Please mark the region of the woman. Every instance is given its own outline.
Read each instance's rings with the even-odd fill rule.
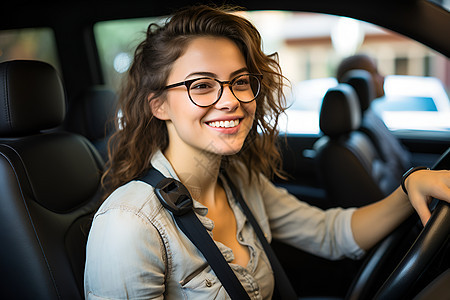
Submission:
[[[274,289],[274,280],[268,259],[245,216],[230,191],[230,184],[222,174],[227,173],[248,204],[269,241],[275,238],[315,254],[332,259],[345,256],[357,258],[411,214],[414,206],[425,223],[430,215],[426,203],[430,195],[450,201],[450,173],[421,170],[413,173],[405,180],[411,203],[401,188],[380,202],[357,210],[336,208],[326,211],[311,207],[273,185],[269,180],[274,174],[281,175],[279,153],[276,146],[278,116],[283,110],[283,78],[275,56],[268,56],[262,53],[260,34],[247,20],[223,10],[201,5],[177,12],[165,26],[150,25],[145,40],[138,46],[120,102],[122,116],[118,121],[122,127],[112,139],[109,166],[104,176],[108,197],[95,215],[88,242],[85,275],[85,294],[87,298],[98,299],[108,298],[227,299],[228,295],[201,254],[176,225],[171,215],[160,203],[150,185],[136,179],[152,165],[164,175],[178,179],[187,187],[194,200],[194,210],[202,223],[211,234],[218,247],[248,294],[255,299],[270,299]]]

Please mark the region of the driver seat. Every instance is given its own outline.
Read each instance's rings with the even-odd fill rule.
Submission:
[[[87,139],[79,135],[58,130],[63,121],[65,113],[65,97],[62,83],[55,69],[45,62],[17,60],[0,63],[0,229],[0,268],[2,272],[2,296],[6,299],[83,299],[83,278],[85,258],[85,247],[92,217],[98,206],[101,192],[100,184],[103,162],[97,151]]]

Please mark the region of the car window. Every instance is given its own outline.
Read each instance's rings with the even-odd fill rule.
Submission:
[[[162,24],[168,17],[158,17],[156,18],[143,18],[127,20],[118,20],[99,22],[94,25],[94,33],[99,53],[103,74],[106,84],[112,88],[117,90],[120,86],[123,76],[130,66],[134,51],[138,44],[144,39],[147,28],[150,23]]]
[[[327,89],[336,85],[335,73],[338,63],[347,56],[357,53],[366,53],[376,60],[380,72],[386,76],[385,86],[386,96],[377,100],[375,111],[380,115],[391,130],[432,130],[445,131],[450,129],[450,111],[447,91],[450,84],[449,59],[414,41],[371,24],[348,18],[322,14],[280,11],[247,11],[239,13],[251,20],[260,31],[263,41],[264,52],[268,54],[278,52],[281,66],[285,76],[289,80],[290,88],[286,90],[289,108],[279,122],[280,130],[289,134],[319,134],[319,113],[323,97]],[[166,18],[160,18],[116,21],[98,23],[95,27],[95,32],[105,77],[109,86],[118,87],[124,71],[128,69],[134,49],[139,41],[143,39],[146,28],[150,22],[163,22]],[[422,90],[407,88],[411,84],[415,86],[428,86]]]
[[[59,70],[59,60],[58,60],[56,44],[53,30],[50,28],[23,28],[25,29],[4,30],[0,31],[0,62],[11,60],[23,59],[26,60],[38,60],[46,62],[52,65]]]

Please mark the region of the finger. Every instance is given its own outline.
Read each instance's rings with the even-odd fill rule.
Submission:
[[[431,215],[431,213],[428,207],[427,202],[423,197],[419,196],[415,196],[411,195],[410,198],[411,198],[411,202],[413,206],[420,218],[423,225],[424,226],[425,226],[429,219]]]
[[[450,203],[450,187],[448,187],[443,185],[439,187],[436,187],[434,191],[433,192],[433,197]]]

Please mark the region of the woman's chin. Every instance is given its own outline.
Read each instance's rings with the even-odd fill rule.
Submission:
[[[242,149],[242,144],[240,145],[231,147],[228,145],[225,146],[220,149],[217,149],[217,154],[224,156],[228,156],[236,154]]]

